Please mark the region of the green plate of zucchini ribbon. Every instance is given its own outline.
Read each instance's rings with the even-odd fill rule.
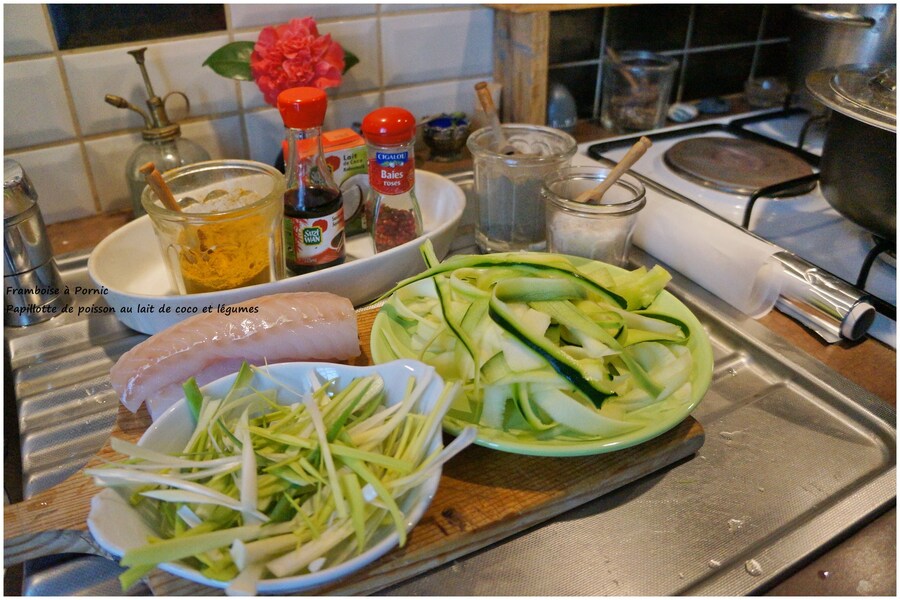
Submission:
[[[509,452],[548,456],[571,456],[596,454],[630,447],[658,436],[677,425],[694,410],[710,385],[713,365],[712,349],[706,331],[689,309],[664,288],[671,276],[659,265],[630,271],[595,261],[556,254],[526,252],[455,256],[439,262],[428,243],[421,247],[427,270],[398,284],[389,294],[373,325],[370,350],[376,364],[407,357],[432,365],[445,380],[462,382],[462,391],[452,404],[442,425],[454,435],[470,424],[478,428],[477,444]]]

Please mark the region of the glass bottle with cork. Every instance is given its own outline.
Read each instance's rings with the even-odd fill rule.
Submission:
[[[385,251],[419,237],[422,233],[422,219],[415,193],[415,168],[414,145],[416,133],[416,120],[408,110],[398,107],[383,107],[369,113],[362,121],[362,133],[367,142],[369,179],[371,188],[367,212],[370,216],[368,222],[376,253]]]
[[[277,105],[285,126],[285,160],[286,190],[284,198],[284,223],[285,261],[287,270],[295,275],[311,272],[343,263],[345,259],[345,238],[342,193],[325,161],[321,136],[328,101],[325,92],[317,88],[299,87],[285,90],[278,95]]]

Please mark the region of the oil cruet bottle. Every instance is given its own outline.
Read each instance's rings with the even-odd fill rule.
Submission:
[[[182,136],[180,126],[176,123],[170,122],[165,107],[166,100],[173,95],[181,95],[190,110],[189,100],[182,92],[174,91],[161,98],[154,93],[145,65],[144,55],[147,47],[127,52],[133,56],[139,67],[149,96],[147,103],[149,115],[121,97],[110,94],[105,95],[105,101],[118,108],[130,109],[144,117],[145,127],[142,131],[142,143],[136,148],[127,161],[125,171],[135,218],[145,214],[141,201],[141,194],[146,185],[145,175],[139,171],[140,167],[148,162],[153,162],[160,172],[210,159],[208,152],[196,143]]]
[[[406,109],[388,106],[374,110],[362,120],[362,133],[367,142],[370,189],[367,212],[370,216],[368,223],[376,252],[384,251],[419,237],[422,233],[422,219],[415,193],[415,168],[414,145],[416,133],[416,122],[414,116]]]
[[[285,159],[286,189],[284,203],[284,235],[286,268],[292,274],[303,274],[343,263],[345,259],[345,237],[342,193],[325,161],[321,137],[322,127],[327,106],[326,93],[318,88],[299,87],[285,90],[278,95],[277,105],[285,126]]]

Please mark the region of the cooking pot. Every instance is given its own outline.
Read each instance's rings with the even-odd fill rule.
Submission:
[[[791,88],[798,103],[809,108],[821,110],[821,106],[814,105],[804,86],[807,75],[815,71],[850,64],[896,64],[896,6],[892,4],[825,4],[821,5],[794,5],[793,10],[798,19],[791,35],[790,62],[789,68]]]
[[[821,189],[827,201],[841,214],[879,236],[895,242],[896,232],[896,68],[877,65],[846,65],[841,67],[816,71],[807,77],[807,88],[814,97],[831,110],[823,148],[820,170]]]

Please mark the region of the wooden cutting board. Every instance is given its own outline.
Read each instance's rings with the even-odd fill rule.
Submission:
[[[617,452],[585,457],[555,458],[525,456],[470,446],[445,466],[435,498],[417,526],[411,531],[406,546],[391,552],[362,571],[315,593],[344,595],[370,593],[409,578],[505,538],[605,494],[697,452],[704,442],[704,431],[697,421],[689,417],[675,428],[647,443]],[[4,563],[6,567],[39,556],[66,552],[99,553],[85,525],[92,497],[101,490],[81,471],[60,484],[25,501],[4,507]],[[199,585],[157,570],[150,577],[150,586],[156,595],[198,595],[221,594],[221,590]],[[121,406],[112,435],[136,442],[151,423],[145,408],[134,415]],[[370,334],[377,308],[358,312],[359,331],[362,353],[352,364],[372,364],[368,351]],[[107,444],[87,466],[121,458]]]

